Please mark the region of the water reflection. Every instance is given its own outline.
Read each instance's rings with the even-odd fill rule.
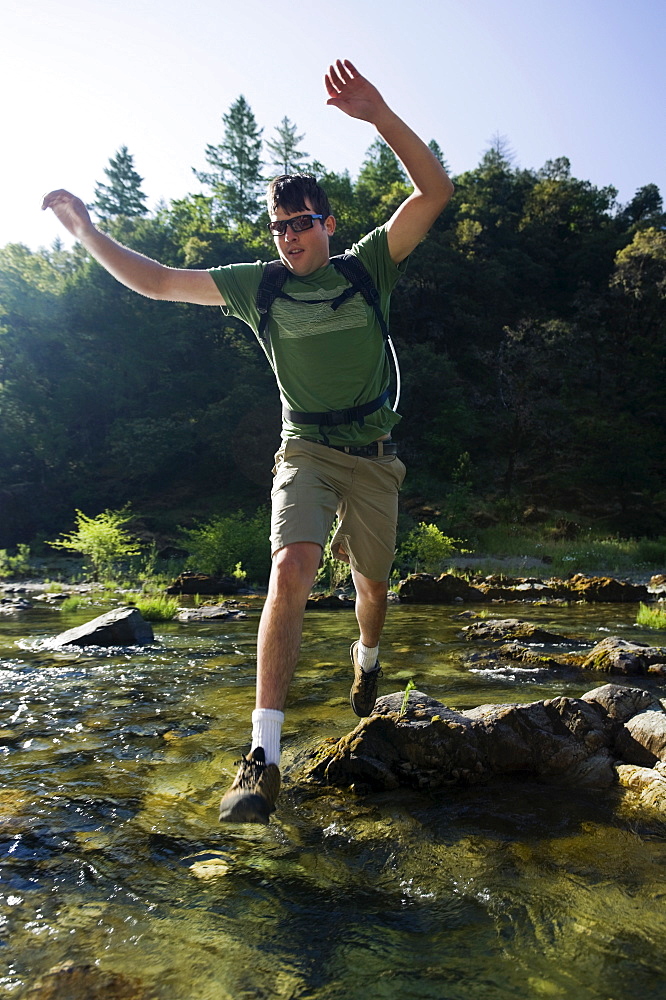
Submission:
[[[627,824],[615,816],[611,797],[515,781],[452,791],[432,798],[405,791],[362,798],[336,790],[309,798],[289,781],[288,769],[301,747],[350,729],[348,647],[354,631],[349,613],[312,612],[306,619],[303,654],[285,727],[286,780],[276,820],[267,828],[220,828],[216,819],[217,802],[247,741],[254,682],[253,651],[258,615],[232,623],[158,626],[156,645],[138,650],[86,651],[69,657],[48,652],[48,637],[86,618],[42,608],[0,625],[0,927],[4,948],[0,997],[23,997],[46,971],[66,961],[124,975],[138,984],[126,996],[200,1000],[252,997],[339,1000],[410,997],[428,1000],[663,997],[666,881],[666,853],[660,832]],[[580,695],[600,678],[518,671],[469,671],[463,664],[456,608],[391,608],[383,644],[386,691],[404,687],[407,680],[458,709],[494,701],[529,701],[558,694]],[[649,642],[633,629],[635,607],[577,606],[519,609],[518,615],[592,642],[610,629]]]

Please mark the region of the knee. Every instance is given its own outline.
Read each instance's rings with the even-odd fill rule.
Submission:
[[[294,593],[305,591],[309,593],[314,581],[321,558],[321,547],[312,543],[297,543],[283,547],[274,555],[271,573],[271,586],[281,592]]]
[[[358,574],[354,580],[357,595],[363,599],[374,605],[381,606],[386,603],[388,591],[388,581],[375,581],[364,578],[359,579]]]

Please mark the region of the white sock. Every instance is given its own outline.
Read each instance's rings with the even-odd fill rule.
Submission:
[[[253,724],[251,751],[260,746],[264,749],[266,763],[273,763],[279,765],[280,759],[280,739],[282,725],[284,721],[284,713],[278,710],[266,709],[255,709],[252,713],[252,726]]]
[[[362,669],[367,672],[374,669],[378,660],[379,646],[371,647],[367,647],[359,640],[357,647],[357,659]]]

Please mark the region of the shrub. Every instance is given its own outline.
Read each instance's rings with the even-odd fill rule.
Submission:
[[[133,518],[128,506],[116,511],[106,510],[92,519],[77,509],[75,513],[76,530],[55,541],[46,543],[51,546],[81,553],[89,560],[95,580],[111,575],[117,563],[122,559],[139,554],[141,545],[122,526]]]
[[[13,577],[23,577],[29,575],[31,569],[30,560],[30,546],[24,543],[18,543],[15,556],[9,555],[8,551],[4,549],[0,550],[0,578]]]
[[[447,536],[433,523],[420,522],[417,526],[412,529],[399,549],[397,559],[400,564],[407,565],[417,571],[434,572],[441,571],[443,562],[455,553],[458,541]]]
[[[217,516],[184,531],[186,544],[191,554],[187,562],[190,568],[216,576],[234,576],[242,563],[242,570],[251,582],[266,583],[270,570],[270,552],[268,538],[270,531],[270,515],[267,509],[261,507],[250,517],[242,511],[226,516]]]

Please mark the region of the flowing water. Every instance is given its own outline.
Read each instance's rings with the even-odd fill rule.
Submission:
[[[157,625],[155,645],[138,650],[54,651],[47,644],[52,636],[103,611],[105,606],[69,614],[42,605],[0,621],[0,831],[3,857],[0,884],[0,999],[31,996],[40,977],[65,962],[124,977],[125,996],[140,1000],[240,1000],[244,998],[476,1000],[558,998],[614,1000],[666,998],[666,844],[663,831],[616,815],[611,793],[579,793],[523,780],[452,790],[433,798],[406,791],[360,798],[341,790],[303,799],[289,781],[289,765],[301,749],[350,730],[348,646],[355,635],[353,615],[348,611],[307,613],[301,663],[291,692],[284,737],[285,787],[270,827],[219,827],[216,807],[246,743],[253,696],[257,605],[243,621]],[[471,671],[463,665],[458,607],[391,607],[382,644],[383,693],[401,689],[412,678],[418,688],[460,710],[488,702],[525,702],[561,694],[579,695],[607,679],[593,675],[557,677],[540,671]],[[636,606],[575,605],[497,608],[499,616],[517,615],[591,642],[613,633],[655,643],[654,635],[634,628]]]

